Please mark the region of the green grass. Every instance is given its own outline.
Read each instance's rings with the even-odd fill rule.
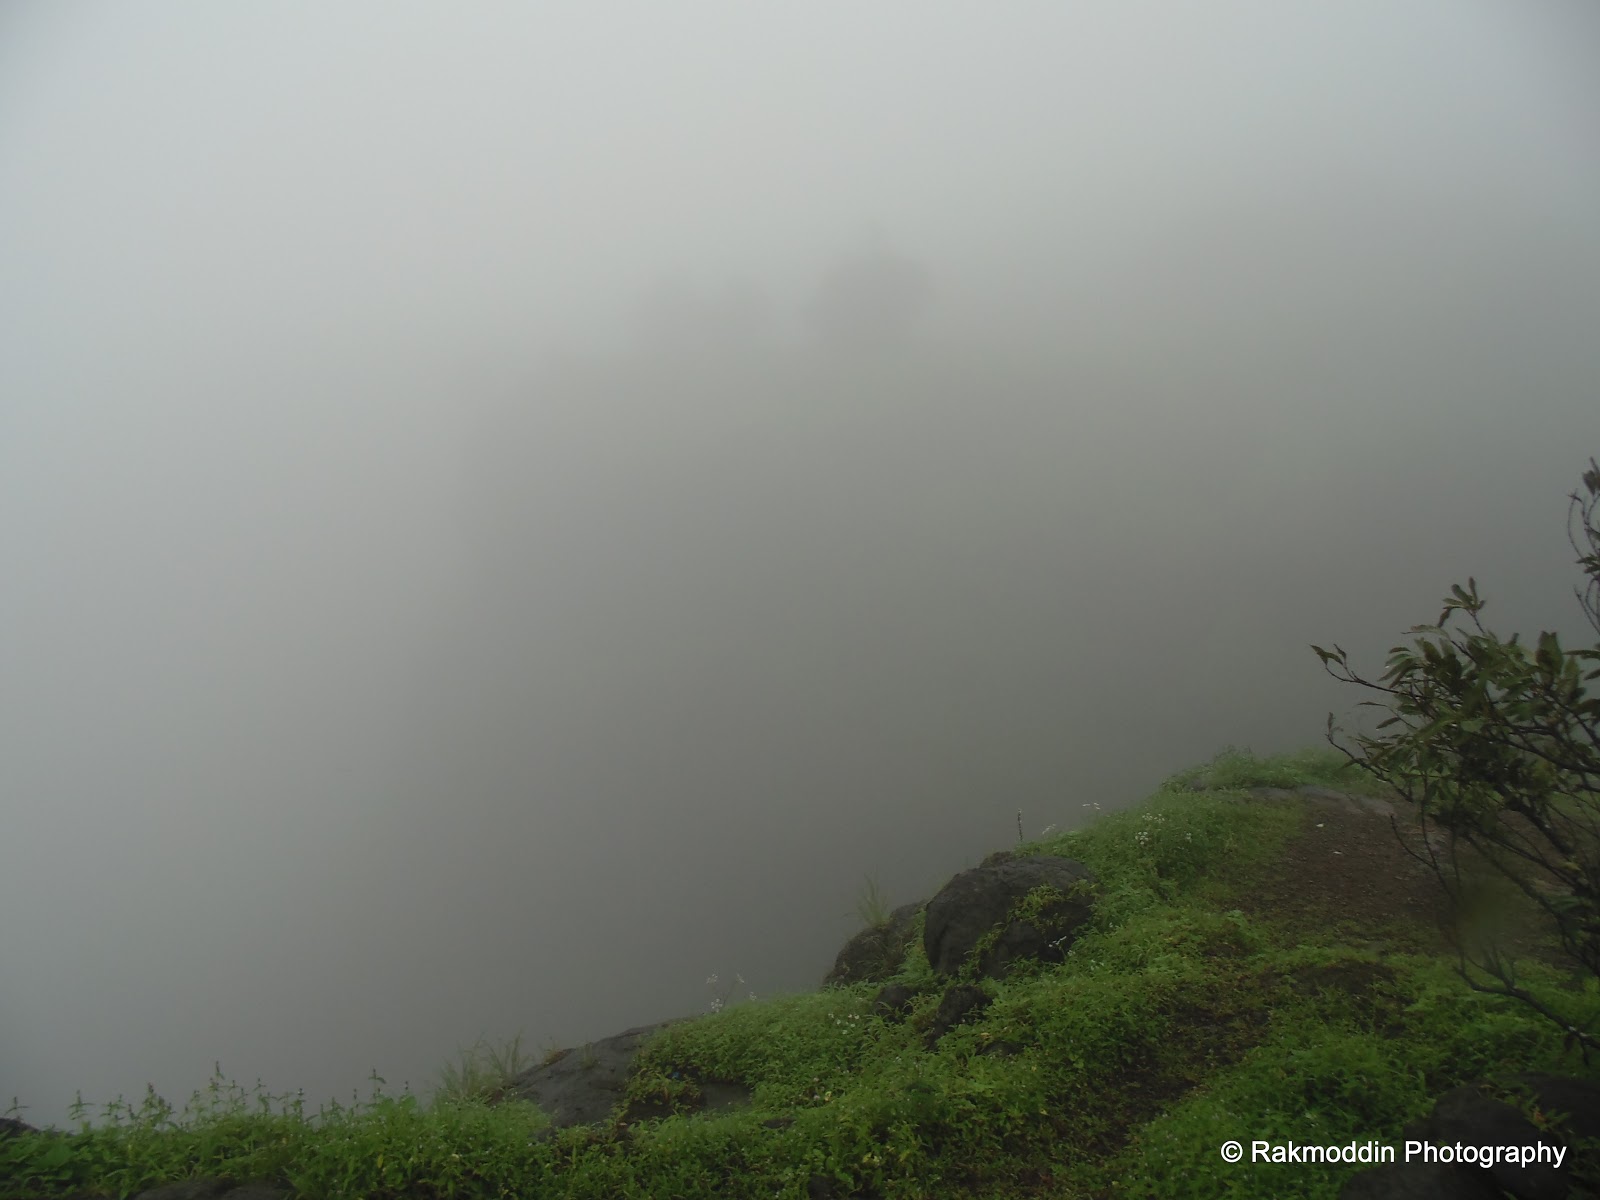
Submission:
[[[497,1100],[507,1081],[539,1061],[526,1051],[520,1033],[498,1045],[483,1035],[473,1046],[461,1051],[460,1062],[447,1065],[440,1070],[434,1097],[458,1102],[471,1100],[486,1101]]]
[[[1218,752],[1209,763],[1180,771],[1162,784],[1162,790],[1183,790],[1196,780],[1203,780],[1210,791],[1262,787],[1292,788],[1304,785],[1324,786],[1376,795],[1390,795],[1389,789],[1364,771],[1343,754],[1323,745],[1277,756],[1257,757],[1248,749],[1229,746]]]
[[[926,1029],[941,996],[918,942],[896,978],[920,992],[903,1024],[872,1014],[873,984],[749,1002],[667,1028],[646,1046],[624,1102],[666,1115],[629,1125],[565,1130],[542,1141],[543,1116],[523,1103],[493,1103],[506,1077],[525,1064],[519,1041],[466,1050],[429,1103],[375,1087],[370,1101],[307,1115],[298,1101],[248,1094],[219,1080],[180,1116],[152,1095],[139,1108],[112,1106],[98,1126],[0,1143],[0,1173],[28,1195],[128,1194],[159,1183],[207,1174],[274,1181],[306,1197],[803,1197],[818,1176],[841,1196],[1332,1197],[1354,1166],[1227,1166],[1217,1153],[1222,1140],[1390,1141],[1444,1089],[1500,1069],[1583,1069],[1562,1050],[1559,1032],[1518,1006],[1466,989],[1443,958],[1330,937],[1309,944],[1235,906],[1302,820],[1294,802],[1242,802],[1235,788],[1309,783],[1357,788],[1365,781],[1330,750],[1262,760],[1230,749],[1208,766],[1174,777],[1143,805],[1022,848],[1083,859],[1102,879],[1096,915],[1062,964],[1016,971],[1002,983],[985,983],[992,1005],[927,1049]],[[750,1106],[713,1113],[694,1112],[703,1084],[734,1080],[753,1090]],[[1571,987],[1563,975],[1530,964],[1523,982],[1536,993]],[[1186,791],[1196,772],[1206,771],[1213,791]]]
[[[874,879],[869,876],[864,879],[863,886],[857,897],[855,914],[862,922],[865,928],[874,928],[888,924],[892,910],[886,895]]]

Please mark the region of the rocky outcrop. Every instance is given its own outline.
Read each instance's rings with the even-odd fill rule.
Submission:
[[[1435,1146],[1562,1147],[1568,1150],[1559,1169],[1552,1162],[1521,1164],[1496,1163],[1492,1166],[1427,1163],[1417,1160],[1389,1164],[1353,1175],[1340,1192],[1340,1200],[1454,1200],[1458,1198],[1511,1196],[1514,1200],[1564,1200],[1572,1193],[1574,1140],[1600,1137],[1600,1085],[1573,1078],[1530,1072],[1507,1076],[1493,1084],[1463,1085],[1441,1095],[1428,1116],[1406,1127],[1402,1138]],[[1541,1130],[1512,1100],[1531,1103],[1550,1123]]]
[[[1076,933],[1092,913],[1093,873],[1080,862],[1050,854],[989,860],[987,864],[956,875],[925,907],[924,946],[935,973],[948,978],[958,975],[977,951],[975,970],[979,978],[1004,978],[1013,962],[1022,959],[1061,962]],[[1030,893],[1046,887],[1054,890],[1055,899],[1024,914],[1021,910]]]
[[[1518,1072],[1501,1077],[1499,1083],[1509,1094],[1534,1104],[1558,1133],[1567,1139],[1600,1139],[1600,1083],[1542,1072]]]
[[[884,923],[864,930],[853,936],[840,951],[833,967],[823,979],[823,987],[884,980],[898,972],[915,936],[916,919],[925,906],[919,902],[896,907]]]
[[[1043,855],[997,859],[955,877],[931,902],[900,905],[883,925],[857,933],[842,949],[823,983],[841,985],[885,979],[897,973],[915,936],[918,917],[926,913],[924,944],[937,972],[952,977],[983,942],[977,964],[979,976],[1002,978],[1011,963],[1025,957],[1060,962],[1076,930],[1089,915],[1091,902],[1081,885],[1094,883],[1092,874],[1080,862]],[[549,1131],[605,1121],[616,1112],[645,1040],[671,1022],[634,1028],[576,1049],[559,1052],[510,1080],[503,1095],[533,1102],[551,1116]],[[956,1025],[973,1018],[990,1000],[979,987],[959,986],[947,990],[929,1032],[930,1044]],[[702,1108],[713,1109],[749,1102],[750,1090],[736,1080],[695,1080]],[[874,1011],[889,1020],[902,1019],[916,996],[912,989],[889,987],[878,994]],[[1018,906],[1043,885],[1055,889],[1054,898],[1020,915]],[[621,1115],[624,1122],[663,1114],[638,1105]]]
[[[515,1075],[506,1088],[507,1097],[534,1102],[550,1116],[551,1128],[561,1128],[604,1120],[619,1101],[644,1041],[669,1023],[665,1022],[632,1028],[582,1047],[559,1050],[547,1056],[544,1062]]]
[[[559,1050],[547,1056],[544,1062],[515,1075],[506,1086],[505,1097],[533,1102],[551,1117],[547,1131],[605,1121],[619,1102],[644,1043],[655,1033],[675,1022],[667,1021],[633,1028],[578,1048]]]
[[[558,1129],[604,1122],[616,1112],[645,1043],[656,1033],[682,1018],[636,1027],[578,1048],[555,1051],[542,1063],[513,1076],[504,1089],[505,1098],[532,1101],[550,1117],[550,1122],[535,1138],[550,1138]],[[697,1108],[701,1111],[713,1111],[748,1104],[752,1089],[736,1080],[693,1079],[698,1094]],[[665,1115],[672,1106],[664,1103],[636,1105],[618,1114],[623,1124]]]
[[[1080,862],[1053,856],[1007,856],[957,876],[931,901],[897,907],[883,924],[856,934],[841,950],[823,984],[844,985],[886,979],[898,972],[915,937],[918,918],[926,913],[924,943],[937,972],[952,977],[982,941],[978,964],[979,976],[1002,978],[1011,963],[1024,957],[1060,962],[1075,931],[1090,914],[1090,900],[1080,885],[1093,883],[1093,875]],[[645,1041],[672,1021],[634,1028],[576,1049],[560,1051],[508,1081],[503,1096],[533,1102],[551,1117],[548,1131],[605,1121],[616,1113]],[[976,986],[957,986],[946,991],[929,1033],[930,1044],[957,1024],[971,1019],[989,1003],[989,996]],[[750,1089],[736,1080],[695,1079],[702,1109],[710,1110],[749,1102]],[[917,995],[913,989],[892,985],[879,992],[873,1011],[888,1020],[902,1020]],[[1044,885],[1055,889],[1054,899],[1019,916],[1018,908],[1031,892]],[[624,1123],[665,1114],[637,1104],[620,1116]]]

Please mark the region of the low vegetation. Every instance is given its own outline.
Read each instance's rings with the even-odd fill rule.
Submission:
[[[917,994],[903,1022],[874,1013],[875,983],[742,1003],[663,1030],[645,1049],[627,1097],[634,1119],[549,1132],[539,1111],[500,1094],[521,1047],[470,1050],[432,1098],[386,1094],[378,1079],[369,1102],[307,1114],[296,1101],[247,1093],[219,1079],[180,1116],[153,1094],[137,1107],[117,1103],[73,1133],[26,1135],[0,1141],[0,1175],[25,1196],[130,1195],[163,1182],[207,1175],[273,1181],[305,1197],[804,1197],[811,1195],[898,1197],[1331,1197],[1356,1166],[1227,1165],[1218,1153],[1225,1139],[1394,1143],[1442,1090],[1501,1070],[1585,1070],[1559,1030],[1524,1003],[1465,985],[1448,941],[1427,927],[1395,927],[1392,914],[1363,912],[1362,863],[1348,862],[1349,909],[1320,927],[1276,915],[1274,900],[1298,886],[1280,868],[1284,849],[1308,830],[1304,800],[1246,795],[1245,788],[1314,785],[1360,791],[1379,785],[1332,749],[1264,759],[1232,749],[1172,779],[1141,805],[1023,845],[1022,851],[1066,855],[1089,864],[1102,881],[1095,919],[1062,964],[1029,968],[984,985],[993,1003],[928,1049],[925,1032],[940,998],[918,938],[895,976]],[[1600,1012],[1595,986],[1535,957],[1523,966],[1518,985],[1564,1011]],[[695,1112],[703,1084],[733,1080],[753,1090],[748,1107]]]

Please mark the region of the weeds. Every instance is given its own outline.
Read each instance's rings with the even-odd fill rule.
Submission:
[[[876,928],[888,923],[892,911],[886,895],[871,876],[866,876],[861,890],[858,894],[855,912],[866,928]]]
[[[708,1005],[710,1013],[720,1012],[726,1006],[735,989],[746,989],[746,1000],[752,1002],[757,1001],[757,994],[752,990],[748,990],[746,981],[741,974],[735,973],[731,984],[722,985],[721,991],[713,996]],[[720,981],[718,974],[713,974],[706,979],[707,987],[717,988]]]
[[[533,1060],[524,1050],[521,1032],[506,1041],[497,1045],[482,1036],[470,1047],[462,1051],[459,1063],[445,1066],[439,1073],[439,1082],[434,1091],[434,1101],[456,1102],[497,1098],[513,1078],[533,1065]],[[544,1061],[548,1063],[550,1054],[547,1050]]]

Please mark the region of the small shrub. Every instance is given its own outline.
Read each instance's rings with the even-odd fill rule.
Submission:
[[[862,890],[858,895],[855,912],[867,928],[874,928],[888,923],[892,911],[886,895],[871,876],[865,876]]]

